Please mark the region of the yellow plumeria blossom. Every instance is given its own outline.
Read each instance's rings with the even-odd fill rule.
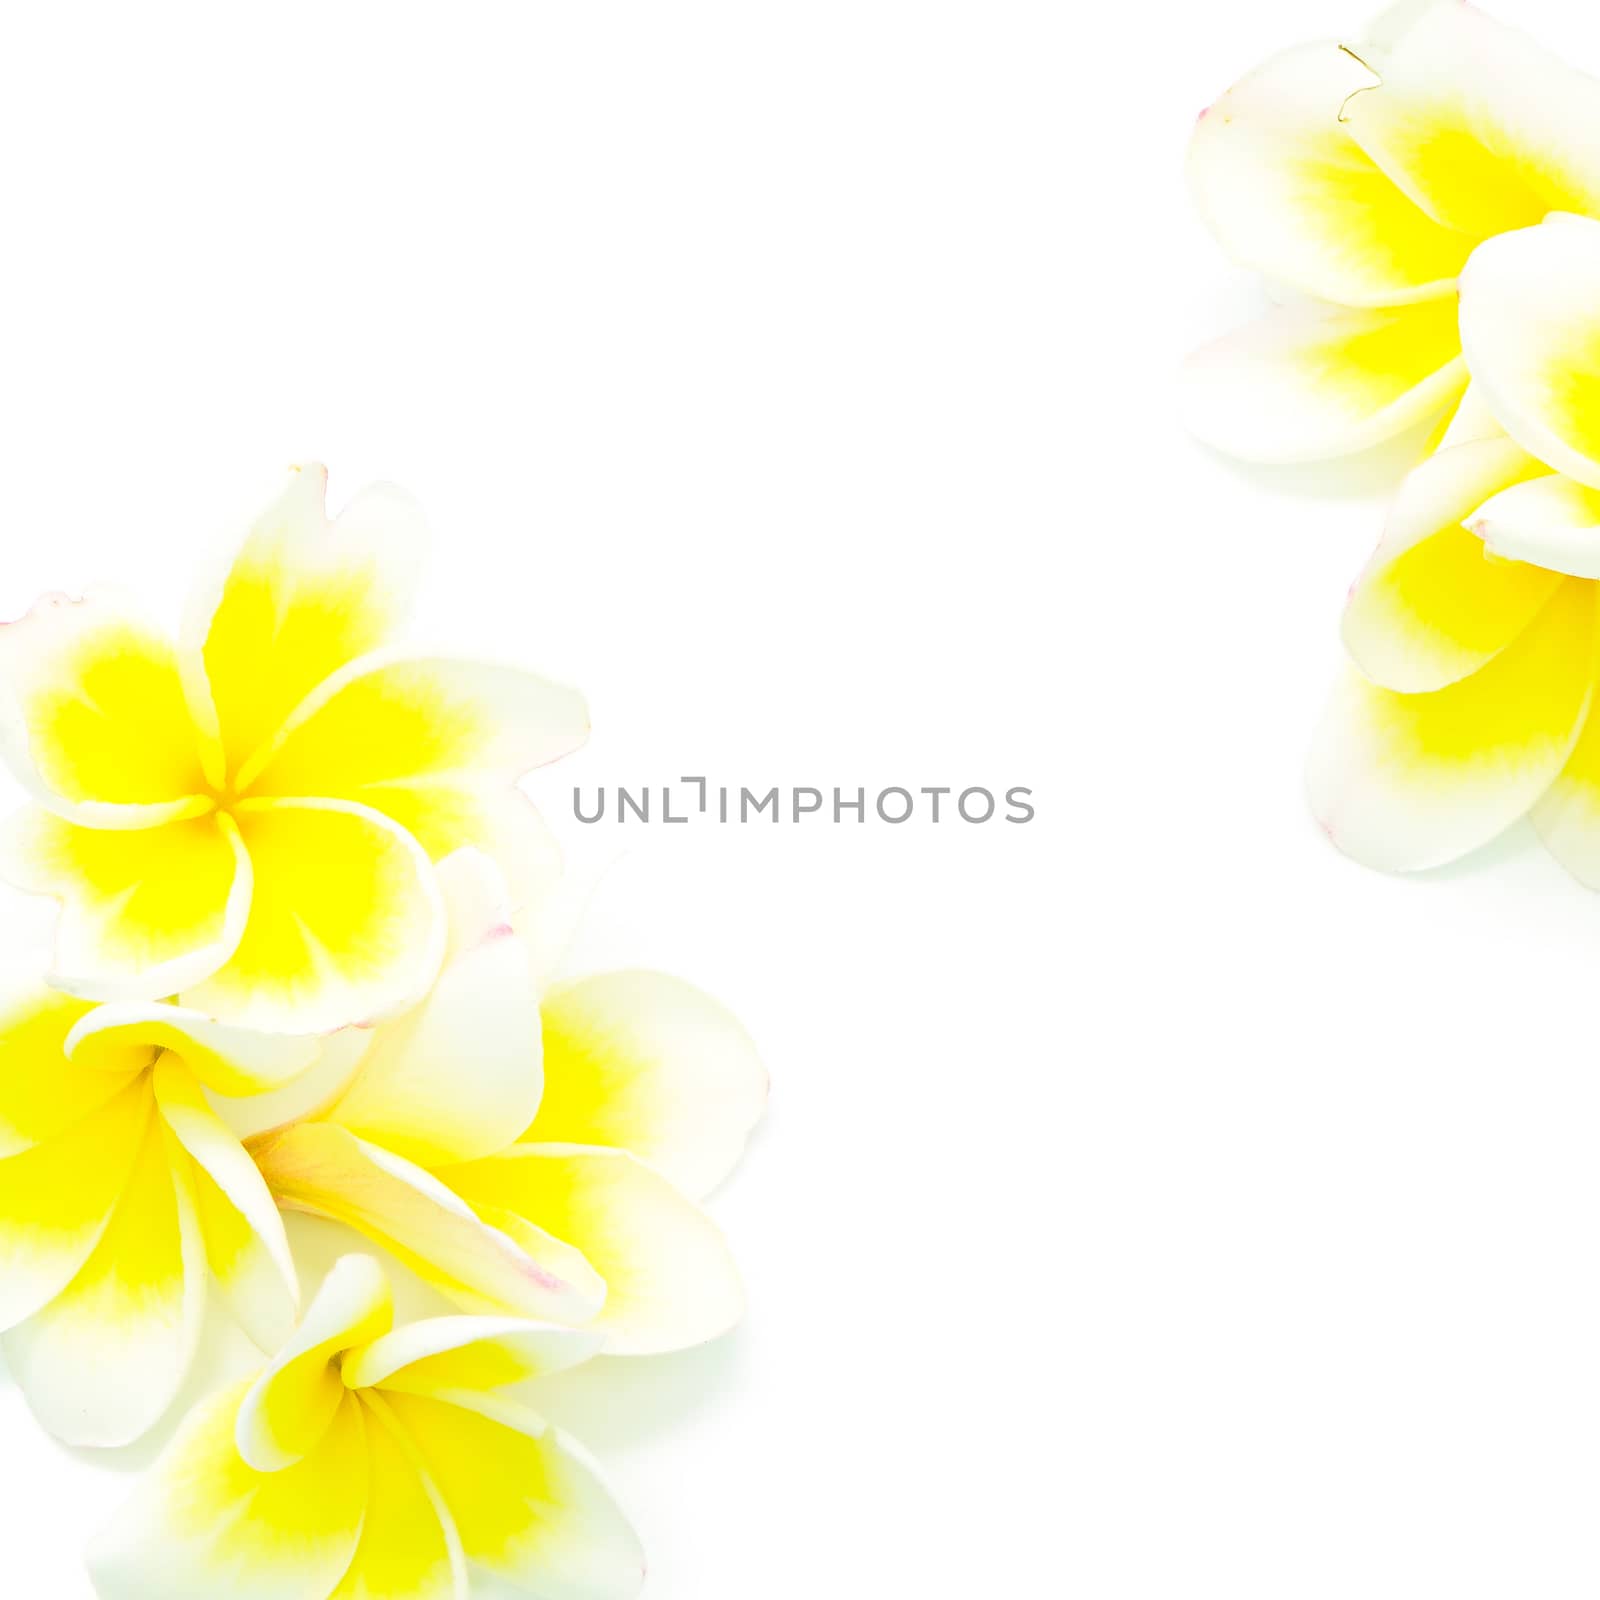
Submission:
[[[422,535],[415,507],[391,487],[366,489],[331,523],[325,511],[325,471],[300,469],[195,594],[175,641],[114,593],[49,598],[0,633],[0,752],[38,804],[14,822],[0,849],[0,868],[15,885],[62,900],[53,982],[87,999],[126,1000],[170,997],[231,1022],[279,1032],[315,1032],[389,1015],[425,991],[440,961],[444,923],[430,862],[469,842],[494,852],[530,894],[551,865],[548,835],[514,786],[518,774],[576,748],[588,731],[582,697],[514,668],[388,654],[388,645],[411,605]]]
[[[271,1089],[308,1068],[318,1048],[313,1040],[247,1033],[175,1007],[144,1003],[96,1006],[40,985],[13,999],[0,1014],[0,1325],[6,1362],[43,1425],[70,1443],[107,1446],[127,1443],[164,1413],[189,1368],[212,1277],[247,1331],[270,1348],[292,1322],[297,1286],[279,1214],[257,1169],[207,1100],[203,1088],[232,1095]]]
[[[1313,751],[1310,779],[1314,807],[1337,844],[1365,862],[1398,870],[1426,867],[1461,856],[1527,813],[1552,852],[1582,881],[1600,888],[1600,722],[1594,714],[1600,561],[1600,222],[1557,215],[1539,226],[1492,239],[1475,253],[1462,278],[1461,323],[1475,388],[1494,421],[1422,464],[1406,483],[1375,558],[1351,595],[1343,634],[1356,666],[1334,698]]]
[[[701,1343],[726,1331],[743,1311],[741,1283],[721,1232],[695,1202],[729,1174],[766,1102],[766,1075],[743,1029],[708,997],[679,980],[648,972],[615,972],[555,987],[539,999],[525,942],[508,926],[492,863],[478,852],[464,850],[439,868],[451,915],[451,949],[438,983],[419,1008],[376,1029],[354,1079],[315,1113],[247,1141],[279,1204],[343,1221],[386,1248],[468,1311],[513,1313],[598,1331],[613,1353],[653,1353]]]
[[[1397,7],[1364,42],[1305,44],[1277,56],[1240,81],[1202,115],[1190,149],[1189,172],[1202,214],[1231,257],[1290,291],[1288,301],[1257,322],[1198,351],[1185,368],[1184,401],[1189,427],[1203,440],[1235,456],[1268,463],[1327,458],[1365,449],[1441,414],[1460,399],[1468,380],[1456,321],[1456,279],[1476,245],[1492,236],[1534,224],[1556,209],[1600,215],[1600,85],[1461,0]]]
[[[90,1548],[89,1569],[103,1600],[466,1600],[473,1569],[546,1600],[629,1600],[641,1587],[645,1569],[638,1540],[585,1452],[530,1409],[512,1386],[585,1361],[599,1345],[594,1335],[507,1318],[447,1317],[395,1327],[388,1285],[376,1261],[355,1255],[337,1262],[295,1335],[266,1370],[197,1407],[124,1509]]]

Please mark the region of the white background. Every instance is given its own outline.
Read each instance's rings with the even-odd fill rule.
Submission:
[[[335,504],[375,476],[410,486],[439,533],[421,636],[524,660],[588,689],[593,744],[532,786],[599,891],[578,960],[665,965],[723,995],[756,1033],[775,1076],[771,1118],[716,1207],[747,1269],[752,1313],[722,1345],[667,1360],[602,1363],[565,1383],[549,1405],[605,1459],[651,1550],[650,1600],[1029,1596],[1100,1599],[1592,1596],[1600,1576],[1600,1063],[1592,1035],[1600,909],[1516,831],[1472,863],[1413,881],[1382,879],[1339,858],[1304,813],[1299,766],[1336,653],[1342,593],[1374,539],[1392,460],[1345,473],[1237,470],[1184,440],[1172,419],[1172,369],[1186,348],[1248,315],[1260,296],[1191,219],[1180,163],[1197,110],[1269,52],[1364,20],[1328,0],[1163,5],[728,4],[37,8],[11,18],[0,68],[4,297],[0,304],[0,614],[17,615],[40,590],[117,579],[175,613],[196,558],[299,458],[330,462]],[[668,783],[688,772],[735,784],[1032,786],[1032,824],[576,828],[570,785]],[[0,1508],[6,1593],[88,1600],[78,1550],[149,1450],[96,1458],[52,1445],[0,1381]],[[1500,6],[1586,66],[1600,68],[1600,26],[1570,0]],[[5,900],[13,962],[39,961],[46,916]]]

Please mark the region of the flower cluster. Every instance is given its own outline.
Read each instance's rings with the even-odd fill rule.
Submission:
[[[639,1546],[591,1461],[529,1407],[528,1382],[591,1357],[676,1351],[723,1334],[741,1315],[742,1288],[722,1237],[699,1203],[735,1166],[766,1099],[766,1076],[743,1029],[704,993],[665,974],[628,970],[559,981],[546,969],[546,912],[560,857],[515,780],[583,742],[588,716],[578,693],[508,666],[396,654],[391,643],[408,609],[422,543],[417,512],[395,489],[368,489],[330,522],[322,469],[305,469],[221,556],[171,639],[121,596],[50,597],[0,633],[0,753],[35,802],[6,827],[0,869],[11,883],[62,902],[49,975],[15,989],[0,1014],[0,1346],[30,1406],[47,1429],[73,1445],[116,1446],[138,1438],[170,1410],[189,1376],[212,1291],[270,1362],[250,1384],[201,1400],[90,1560],[106,1600],[295,1595],[393,1600],[466,1595],[475,1569],[536,1592],[625,1600],[643,1579]],[[461,1313],[395,1327],[386,1272],[371,1255],[343,1258],[305,1311],[284,1210],[333,1218],[427,1284]]]
[[[1396,495],[1380,545],[1350,594],[1342,631],[1351,664],[1318,729],[1308,773],[1312,807],[1335,844],[1361,861],[1387,870],[1419,870],[1459,858],[1528,816],[1553,854],[1581,881],[1600,888],[1600,721],[1590,715],[1600,657],[1600,86],[1461,0],[1406,0],[1357,42],[1301,45],[1252,72],[1203,114],[1190,148],[1191,179],[1204,215],[1232,256],[1290,291],[1265,319],[1194,354],[1183,379],[1194,431],[1219,448],[1247,459],[1278,462],[1333,457],[1408,434],[1423,457]]]

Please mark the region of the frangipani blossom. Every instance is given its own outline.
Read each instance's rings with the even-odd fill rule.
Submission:
[[[1456,319],[1456,280],[1479,242],[1561,211],[1600,214],[1600,85],[1461,0],[1395,7],[1365,42],[1348,47],[1329,41],[1291,48],[1248,75],[1201,116],[1190,150],[1190,177],[1202,214],[1231,256],[1291,292],[1288,300],[1263,319],[1198,351],[1186,365],[1184,402],[1189,426],[1201,439],[1235,456],[1268,463],[1328,458],[1368,448],[1446,412],[1459,401],[1469,381]]]
[[[280,1032],[316,1032],[392,1014],[425,991],[439,966],[445,927],[431,863],[466,843],[491,850],[529,895],[549,869],[551,848],[541,824],[514,787],[518,774],[575,749],[588,730],[581,696],[515,669],[449,660],[396,658],[383,651],[409,609],[422,537],[410,501],[387,486],[364,490],[333,523],[324,512],[325,471],[297,469],[282,496],[261,514],[215,577],[199,586],[175,643],[114,593],[49,599],[0,632],[0,751],[39,804],[16,821],[0,850],[0,867],[15,885],[62,900],[53,983],[87,999],[126,1001],[181,995],[185,1004],[234,1023]]]
[[[355,1080],[315,1114],[250,1140],[248,1145],[279,1204],[343,1221],[384,1247],[467,1310],[528,1316],[603,1333],[609,1353],[655,1353],[701,1343],[726,1331],[743,1311],[741,1282],[721,1233],[696,1203],[730,1172],[766,1102],[766,1077],[747,1035],[718,1005],[682,981],[645,971],[612,973],[553,988],[540,1003],[527,949],[506,921],[487,858],[467,850],[440,866],[451,913],[451,951],[436,987],[417,1009],[375,1029]]]
[[[292,1320],[298,1290],[280,1216],[256,1167],[202,1094],[202,1087],[233,1095],[271,1089],[308,1068],[318,1049],[314,1040],[246,1033],[174,1007],[141,1003],[98,1007],[39,985],[0,1013],[0,1325],[6,1362],[43,1425],[70,1443],[108,1446],[126,1443],[149,1428],[168,1407],[191,1364],[210,1278],[215,1278],[242,1325],[263,1345],[275,1344]]]
[[[600,1342],[591,1334],[505,1318],[445,1317],[394,1328],[388,1284],[374,1260],[355,1255],[337,1262],[294,1337],[261,1374],[197,1407],[125,1508],[90,1550],[90,1574],[105,1600],[466,1600],[472,1567],[546,1600],[630,1600],[642,1583],[645,1568],[637,1539],[585,1452],[511,1393],[512,1385],[572,1366],[592,1355]]]
[[[1456,859],[1527,813],[1550,849],[1581,881],[1600,888],[1600,723],[1594,713],[1600,641],[1600,222],[1561,216],[1484,244],[1461,279],[1461,323],[1476,392],[1496,422],[1480,423],[1477,437],[1440,452],[1415,471],[1399,496],[1381,547],[1350,596],[1343,634],[1356,666],[1334,698],[1314,748],[1310,776],[1313,805],[1336,843],[1361,860],[1397,871]]]

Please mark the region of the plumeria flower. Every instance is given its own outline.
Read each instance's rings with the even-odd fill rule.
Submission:
[[[1203,113],[1190,149],[1190,175],[1202,214],[1232,258],[1289,291],[1285,302],[1259,321],[1198,351],[1185,368],[1184,400],[1189,426],[1201,439],[1235,456],[1267,463],[1329,458],[1373,446],[1454,408],[1469,381],[1457,327],[1456,282],[1471,252],[1486,238],[1537,223],[1553,210],[1600,214],[1600,85],[1460,0],[1411,1],[1390,12],[1366,40],[1347,47],[1330,41],[1291,48],[1248,75]]]
[[[385,649],[410,607],[422,536],[413,504],[392,487],[366,489],[331,523],[325,513],[325,470],[301,469],[197,591],[174,643],[115,593],[48,599],[0,633],[0,751],[38,805],[17,819],[0,849],[0,869],[16,885],[63,901],[52,982],[84,998],[122,1002],[180,995],[186,1005],[234,1023],[277,1032],[310,1033],[392,1014],[426,990],[443,952],[444,920],[430,863],[468,842],[492,851],[529,895],[550,871],[549,837],[515,787],[517,775],[576,748],[588,731],[582,697],[518,670],[451,660],[393,657]]]
[[[72,1444],[111,1446],[137,1438],[167,1410],[190,1364],[212,1278],[248,1332],[270,1348],[292,1323],[297,1289],[281,1219],[258,1171],[202,1091],[235,1095],[273,1089],[312,1065],[316,1041],[244,1032],[175,1007],[141,1003],[96,1006],[40,985],[15,998],[0,1015],[0,1318],[6,1362],[43,1425]]]
[[[527,1407],[511,1386],[583,1362],[600,1343],[594,1335],[505,1318],[446,1317],[395,1327],[388,1283],[371,1257],[351,1256],[336,1263],[294,1337],[262,1373],[199,1406],[90,1553],[90,1571],[102,1600],[463,1600],[475,1568],[547,1600],[630,1600],[645,1571],[638,1540],[582,1448]]]
[[[730,1173],[765,1105],[767,1077],[746,1034],[724,1010],[692,986],[658,973],[617,971],[553,987],[540,998],[526,943],[506,921],[504,888],[486,856],[464,850],[439,868],[450,909],[450,952],[436,987],[416,1010],[374,1029],[355,1076],[309,1113],[250,1139],[247,1144],[279,1205],[342,1221],[386,1248],[467,1311],[517,1314],[598,1331],[612,1353],[653,1353],[695,1345],[725,1332],[743,1311],[740,1280],[721,1232],[696,1203]]]
[[[1343,636],[1356,665],[1334,697],[1314,747],[1310,776],[1312,803],[1334,841],[1362,861],[1398,871],[1452,861],[1528,814],[1548,847],[1581,881],[1600,888],[1600,720],[1593,714],[1600,639],[1600,222],[1556,215],[1542,225],[1495,238],[1476,251],[1461,280],[1463,344],[1485,412],[1470,437],[1426,461],[1406,482],[1374,559],[1351,593]]]

